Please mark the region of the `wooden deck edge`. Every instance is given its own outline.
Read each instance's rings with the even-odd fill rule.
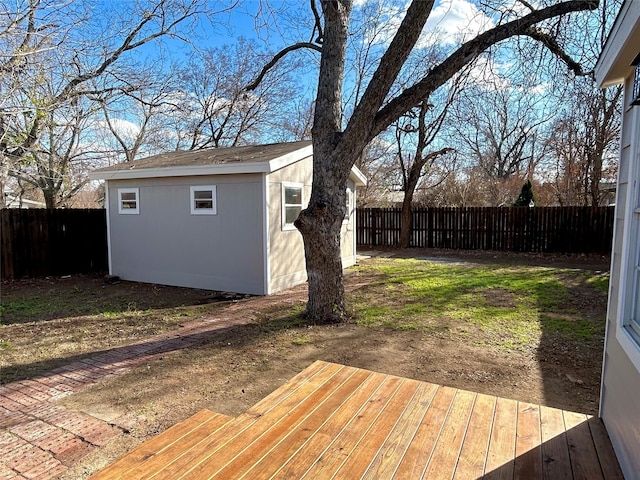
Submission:
[[[163,432],[148,439],[117,460],[91,476],[89,480],[121,479],[126,472],[144,463],[147,459],[160,453],[167,448],[186,437],[206,423],[209,430],[214,431],[220,430],[234,418],[208,409],[203,409],[190,417],[172,426]]]

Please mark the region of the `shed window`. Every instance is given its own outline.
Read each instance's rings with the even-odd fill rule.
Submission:
[[[139,214],[139,188],[119,188],[118,191],[118,210],[120,214]]]
[[[216,185],[210,185],[208,186],[190,186],[190,195],[191,215],[214,215],[217,213],[216,196]]]
[[[294,222],[302,210],[303,200],[302,198],[303,184],[283,183],[282,186],[282,226],[283,230],[288,230],[295,229]]]

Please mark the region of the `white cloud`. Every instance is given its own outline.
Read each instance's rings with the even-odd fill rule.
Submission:
[[[434,7],[428,20],[418,46],[423,48],[438,43],[442,45],[451,45],[470,40],[479,34],[491,28],[495,25],[494,21],[480,10],[472,2],[465,0],[442,0]]]
[[[140,127],[134,123],[130,121],[122,119],[114,118],[116,119],[110,119],[111,126],[120,137],[127,139],[135,139],[140,131]],[[103,120],[98,122],[100,126],[106,130],[108,130],[107,122]]]
[[[452,46],[471,39],[495,25],[494,21],[469,0],[441,0],[435,4],[427,21],[422,34],[416,45],[417,49],[427,48],[437,44],[443,46]],[[374,43],[386,44],[390,43],[407,11],[409,4],[399,5],[395,2],[381,6],[377,14],[379,18],[377,24],[376,32],[368,31],[369,42],[375,38]],[[360,7],[364,6],[369,0],[356,0],[353,5]]]
[[[485,56],[480,56],[470,68],[468,75],[468,83],[478,86],[485,90],[503,90],[511,87],[511,83],[509,79],[500,74],[508,68],[509,64],[501,64],[489,57]]]
[[[526,92],[532,95],[542,95],[546,94],[550,87],[549,83],[541,83],[525,89],[524,89]]]

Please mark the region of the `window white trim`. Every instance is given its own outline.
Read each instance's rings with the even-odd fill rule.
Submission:
[[[217,215],[217,206],[216,185],[199,185],[190,187],[190,211],[192,215]],[[196,192],[207,192],[211,194],[211,198],[196,199]],[[202,206],[211,201],[211,207]]]
[[[629,202],[629,210],[625,227],[625,238],[623,242],[623,253],[621,259],[621,270],[618,303],[616,338],[635,368],[640,372],[640,342],[638,334],[634,330],[631,317],[634,313],[634,308],[640,308],[637,290],[635,282],[639,281],[636,271],[640,255],[638,251],[640,247],[637,234],[640,230],[640,222],[639,215]],[[637,189],[636,181],[631,181],[629,185],[630,190]]]
[[[347,187],[346,192],[346,214],[344,218],[342,223],[345,224],[349,224],[351,223],[353,203],[352,199],[353,195],[352,191],[350,187]]]
[[[637,269],[640,262],[640,145],[631,141],[629,156],[626,160],[629,164],[627,191],[627,198],[623,200],[626,207],[624,222],[624,235],[622,243],[621,266],[619,285],[616,338],[622,348],[638,372],[640,372],[640,340],[639,336],[631,324],[633,315],[639,316],[640,300],[636,282],[640,281]],[[631,133],[635,132],[636,134],[640,132],[640,117],[634,117],[635,125],[631,125]],[[639,138],[632,136],[633,140]]]
[[[286,213],[288,208],[299,208],[302,210],[304,203],[304,185],[301,183],[283,182],[281,192],[281,211],[282,229],[283,231],[290,230],[296,230],[296,228],[292,222],[288,223]],[[300,203],[286,203],[286,190],[289,189],[300,189]]]
[[[140,201],[139,188],[118,188],[118,214],[140,214]],[[123,200],[123,194],[131,194],[132,192],[136,197],[132,200],[129,199]],[[128,207],[122,207],[125,205],[131,205],[131,202],[135,202],[135,207],[132,208]]]

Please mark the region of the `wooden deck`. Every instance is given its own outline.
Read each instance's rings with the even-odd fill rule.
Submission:
[[[596,417],[500,398],[335,364],[317,361],[236,419],[205,410],[144,443],[91,478],[95,480],[152,478],[157,479],[266,479],[270,478],[293,479],[419,479],[623,479],[603,424]]]

